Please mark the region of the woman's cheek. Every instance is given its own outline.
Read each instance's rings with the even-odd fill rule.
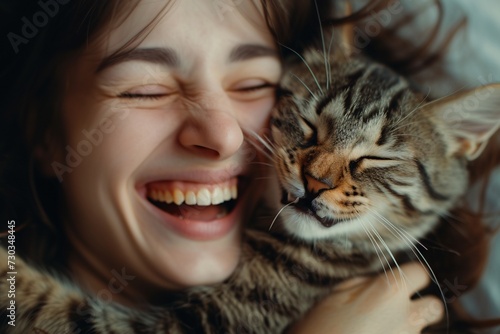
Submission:
[[[122,169],[126,166],[135,167],[142,163],[147,156],[157,147],[163,145],[170,137],[170,133],[174,132],[175,121],[166,117],[165,112],[161,111],[131,109],[121,113],[117,113],[111,119],[115,129],[104,138],[102,147],[100,154],[102,159],[106,160],[110,165]]]
[[[168,130],[165,126],[173,123],[161,119],[162,113],[149,110],[136,110],[124,104],[106,103],[93,109],[93,115],[87,114],[88,118],[81,117],[70,120],[66,125],[67,143],[63,149],[65,160],[78,162],[78,166],[74,166],[75,171],[82,170],[79,174],[86,170],[95,175],[97,166],[105,166],[105,168],[98,168],[101,172],[112,171],[119,173],[139,165],[151,148],[158,146],[164,138]]]
[[[260,131],[268,126],[268,121],[273,107],[275,103],[275,99],[273,95],[272,97],[264,98],[260,100],[251,102],[238,102],[244,105],[241,108],[243,111],[239,118],[241,126],[245,129],[248,129],[256,132],[260,132]]]

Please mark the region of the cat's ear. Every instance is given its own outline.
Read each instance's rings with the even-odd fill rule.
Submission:
[[[456,153],[461,154],[469,160],[474,160],[481,154],[492,135],[500,128],[500,84],[491,84],[471,90],[453,95],[430,103],[429,106],[436,117],[436,120],[445,127],[444,129],[452,138],[454,142],[451,146],[452,153]]]

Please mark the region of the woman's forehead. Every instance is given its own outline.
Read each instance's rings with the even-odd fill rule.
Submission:
[[[274,41],[268,27],[259,1],[249,0],[219,0],[209,1],[189,0],[175,1],[141,0],[125,19],[116,22],[110,22],[107,28],[100,34],[93,46],[89,45],[88,51],[97,51],[102,56],[109,55],[123,48],[140,46],[147,47],[170,47],[175,43],[185,46],[190,43],[199,43],[209,37],[213,39],[239,39],[249,43],[253,42],[264,41],[268,44],[273,45]]]

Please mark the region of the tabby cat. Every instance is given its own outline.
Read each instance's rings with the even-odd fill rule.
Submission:
[[[17,259],[16,294],[16,327],[5,324],[9,285],[6,279],[6,254],[2,247],[0,259],[1,333],[12,333],[281,333],[339,282],[355,275],[377,272],[392,264],[398,253],[412,251],[417,255],[417,240],[436,227],[440,218],[456,205],[467,188],[467,163],[478,156],[487,140],[500,125],[500,85],[491,85],[430,102],[421,94],[413,91],[405,79],[382,65],[335,45],[335,53],[310,49],[290,63],[282,83],[282,94],[272,116],[272,142],[266,145],[271,149],[283,195],[283,204],[289,204],[280,215],[284,235],[250,230],[245,232],[241,262],[235,273],[225,282],[214,286],[194,288],[169,298],[173,301],[161,307],[151,307],[146,310],[135,310],[115,304],[110,304],[85,294],[69,282]]]

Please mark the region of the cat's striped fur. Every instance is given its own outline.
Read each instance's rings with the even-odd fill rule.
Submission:
[[[428,104],[423,95],[412,92],[407,81],[387,68],[364,58],[337,52],[325,60],[325,53],[311,50],[303,60],[291,64],[283,81],[283,93],[272,119],[273,141],[267,145],[276,164],[284,203],[292,203],[282,214],[283,227],[295,237],[274,236],[264,232],[246,230],[240,266],[228,281],[214,286],[198,288],[167,297],[176,301],[162,307],[136,310],[103,302],[94,297],[86,296],[75,287],[29,265],[17,261],[16,291],[16,328],[4,323],[7,308],[6,255],[4,249],[0,253],[0,305],[2,321],[0,327],[1,333],[280,333],[343,279],[359,274],[376,272],[393,263],[393,254],[403,251],[416,251],[416,240],[429,232],[465,192],[467,184],[467,160],[476,157],[483,143],[499,125],[500,109],[499,86],[492,86]],[[474,110],[467,110],[462,101],[477,96],[478,104]],[[453,118],[455,111],[461,118]]]
[[[374,254],[366,254],[361,250],[332,247],[332,242],[317,243],[315,248],[308,244],[270,236],[266,232],[247,231],[245,237],[242,262],[235,275],[226,283],[212,287],[194,289],[166,308],[136,311],[115,305],[106,304],[98,299],[86,297],[77,289],[17,260],[16,293],[16,328],[3,324],[0,328],[2,333],[35,333],[34,329],[43,330],[37,333],[61,334],[66,333],[115,333],[119,334],[138,333],[279,333],[293,320],[302,314],[322,295],[328,291],[341,279],[357,274],[372,272],[378,268],[380,263]],[[5,277],[6,256],[2,249],[0,259],[2,266],[2,277]],[[6,293],[7,285],[3,279],[0,283],[0,293]],[[7,306],[3,299],[1,304],[3,320]]]

